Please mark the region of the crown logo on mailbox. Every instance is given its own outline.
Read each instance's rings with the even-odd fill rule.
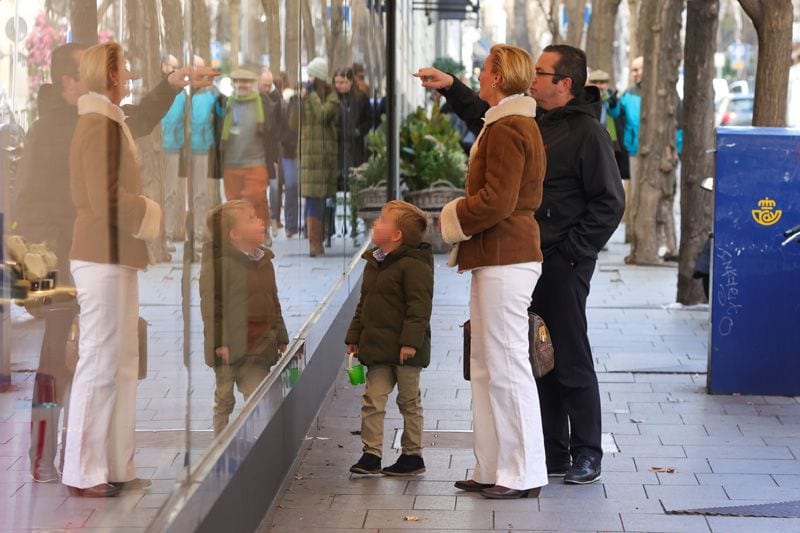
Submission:
[[[776,201],[768,198],[764,198],[758,202],[759,207],[765,210],[772,210],[776,205]]]
[[[754,220],[760,225],[765,226],[769,226],[773,225],[779,221],[782,215],[782,210],[776,209],[777,203],[775,200],[766,197],[758,201],[759,209],[755,209],[751,211]]]

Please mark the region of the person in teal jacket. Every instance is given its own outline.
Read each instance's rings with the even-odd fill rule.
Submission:
[[[626,209],[623,221],[626,225],[626,242],[630,241],[632,236],[630,214],[629,208],[638,177],[638,155],[640,131],[641,107],[641,86],[643,70],[643,57],[634,58],[631,64],[631,73],[634,84],[619,98],[611,97],[608,102],[608,112],[611,117],[624,120],[624,129],[622,133],[622,145],[628,153],[630,158],[630,180],[624,182],[626,197]],[[657,220],[660,247],[664,258],[670,260],[677,259],[674,230],[674,226],[670,230],[669,213],[674,201],[673,195],[660,204]],[[682,152],[683,133],[682,126],[682,103],[679,98],[677,114],[676,149],[679,156]]]
[[[219,187],[218,181],[209,178],[209,152],[214,146],[214,107],[219,95],[218,91],[213,86],[193,93],[191,109],[191,160],[183,163],[191,164],[193,220],[194,237],[199,246],[209,238],[205,222],[207,214],[212,207],[213,187]],[[184,233],[174,226],[178,224],[183,225],[182,205],[178,200],[183,188],[169,185],[176,183],[183,167],[180,156],[185,139],[184,116],[186,93],[181,91],[176,97],[169,111],[162,120],[162,145],[165,156],[165,166],[167,189],[165,224],[167,231],[172,233],[173,238]],[[195,66],[203,66],[203,58],[195,57]]]

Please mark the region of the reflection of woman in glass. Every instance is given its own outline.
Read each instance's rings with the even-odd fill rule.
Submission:
[[[65,461],[62,482],[68,486],[71,495],[104,497],[117,495],[120,484],[134,480],[136,393],[138,370],[138,271],[148,265],[147,241],[155,239],[161,232],[162,212],[158,204],[142,195],[136,147],[119,104],[126,95],[131,73],[126,67],[121,47],[115,43],[105,43],[87,49],[80,63],[80,77],[90,92],[78,100],[79,120],[73,136],[70,154],[71,194],[77,211],[71,255],[71,269],[78,292],[80,324],[79,358],[72,387]]]
[[[348,191],[351,169],[360,165],[366,161],[367,153],[365,139],[372,125],[371,107],[367,95],[360,90],[352,69],[348,68],[340,68],[334,72],[334,83],[339,99],[338,128],[339,154],[339,178],[344,187],[339,187]],[[356,212],[352,209],[351,216],[351,236],[356,237]],[[333,232],[331,226],[329,235]]]
[[[323,223],[326,201],[335,196],[338,152],[336,124],[338,108],[338,99],[336,93],[328,82],[328,68],[327,59],[316,57],[308,66],[309,83],[302,104],[302,119],[300,153],[300,175],[301,193],[306,201],[305,212],[310,256],[314,257],[324,254],[323,240],[325,233]]]

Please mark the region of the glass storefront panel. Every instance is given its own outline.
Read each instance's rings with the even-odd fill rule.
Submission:
[[[360,218],[354,169],[369,158],[368,144],[384,145],[375,131],[383,85],[383,32],[379,8],[370,2],[147,0],[82,2],[17,0],[0,5],[4,33],[0,38],[0,134],[2,166],[3,301],[0,371],[0,482],[13,527],[114,526],[127,520],[112,510],[134,496],[150,496],[136,526],[143,528],[177,482],[184,481],[220,432],[239,415],[263,378],[279,371],[288,391],[306,364],[298,335],[368,237],[370,217]],[[57,510],[88,490],[116,492],[104,483],[137,479],[147,480],[102,512]],[[107,69],[105,61],[115,52],[124,58],[124,67]],[[194,84],[183,78],[183,66],[194,66]],[[97,43],[120,43],[94,51],[88,48]]]
[[[122,525],[121,503],[147,494],[147,505],[133,526],[144,527],[175,485],[189,478],[191,469],[246,406],[245,398],[274,372],[289,391],[305,366],[300,332],[365,243],[375,209],[358,197],[386,198],[380,179],[352,170],[366,163],[371,145],[379,154],[387,144],[378,125],[385,86],[383,17],[379,2],[265,0],[17,1],[0,4],[4,33],[0,38],[0,141],[2,145],[3,325],[0,364],[0,482],[13,528]],[[61,514],[57,509],[80,497],[60,482],[80,489],[138,478],[151,482],[145,493],[135,486],[101,513],[76,504]],[[125,67],[108,70],[103,60],[112,48],[89,50],[92,43],[119,43]],[[183,66],[194,66],[194,84],[183,78]]]

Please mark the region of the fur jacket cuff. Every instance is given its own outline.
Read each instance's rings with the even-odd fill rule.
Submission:
[[[145,201],[146,209],[143,219],[137,233],[132,236],[137,239],[150,242],[154,240],[160,235],[161,227],[161,222],[162,212],[160,206],[152,200],[144,196],[139,196]]]
[[[470,236],[465,235],[457,215],[457,204],[465,198],[457,198],[444,206],[440,214],[442,238],[447,243],[453,245],[470,239]]]

